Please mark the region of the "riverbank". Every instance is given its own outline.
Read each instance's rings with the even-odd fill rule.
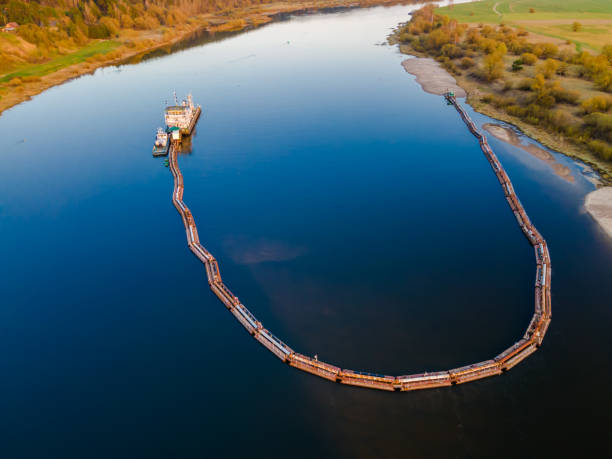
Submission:
[[[401,53],[431,60],[420,59],[410,62],[412,74],[419,74],[419,83],[424,87],[435,86],[437,80],[455,81],[467,94],[466,101],[475,111],[512,125],[526,135],[554,150],[583,162],[599,173],[603,182],[612,185],[612,146],[606,133],[610,96],[599,78],[612,67],[604,63],[603,56],[595,57],[587,53],[579,55],[564,45],[543,42],[525,31],[518,31],[502,25],[496,27],[459,23],[437,14],[433,7],[428,6],[415,12],[409,22],[400,25],[388,38],[389,44],[398,44]],[[431,58],[438,63],[435,73],[428,71],[432,66]],[[596,58],[601,64],[601,69],[592,65]],[[440,72],[446,72],[446,76],[440,77]]]
[[[459,76],[457,79],[459,84],[466,89],[468,95],[466,101],[476,111],[492,118],[505,122],[514,126],[522,133],[549,148],[564,155],[585,163],[598,173],[603,183],[612,185],[612,164],[602,160],[587,149],[568,141],[564,136],[554,133],[525,122],[481,101],[481,98],[485,93],[479,89],[479,85],[468,80],[467,78]]]
[[[57,70],[39,75],[32,71],[31,66],[25,71],[14,71],[5,75],[0,75],[0,116],[6,110],[37,95],[50,88],[86,74],[91,74],[97,69],[102,67],[122,64],[156,50],[169,48],[189,38],[195,33],[205,31],[212,34],[220,32],[236,32],[256,28],[289,14],[310,13],[332,9],[344,9],[414,2],[409,0],[328,0],[312,1],[279,2],[210,14],[203,14],[189,18],[186,22],[171,28],[160,28],[156,30],[122,30],[120,34],[112,40],[103,40],[90,42],[84,48],[90,47],[107,48],[103,51],[90,56],[74,59],[78,63],[70,63],[70,59],[65,59],[68,63],[58,63]],[[12,74],[21,74],[34,73],[30,76],[6,78]],[[79,54],[82,50],[76,50],[73,55]],[[104,46],[112,42],[112,46]]]
[[[581,161],[589,166],[599,174],[603,183],[612,185],[612,165],[595,156],[585,148],[581,148],[560,136],[521,121],[492,106],[482,102],[481,98],[487,93],[482,87],[483,83],[477,83],[462,75],[452,75],[437,62],[426,54],[418,51],[407,44],[400,44],[400,51],[404,54],[415,56],[401,63],[408,73],[417,76],[417,81],[426,92],[440,95],[445,92],[440,82],[447,81],[450,88],[455,90],[459,97],[466,97],[466,101],[475,111],[495,119],[505,122],[514,126],[525,135],[550,148],[569,157]],[[399,43],[391,36],[389,40],[391,44]],[[409,63],[409,68],[406,68],[406,63]]]
[[[612,238],[612,187],[603,187],[588,194],[585,199],[584,207],[588,212],[599,224],[606,233]]]

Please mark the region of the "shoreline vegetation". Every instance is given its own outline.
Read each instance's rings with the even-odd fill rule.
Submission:
[[[216,2],[204,0],[184,0],[178,3],[168,0],[150,1],[146,5],[128,0],[45,0],[36,3],[17,0],[0,0],[0,27],[13,21],[20,25],[15,32],[0,32],[0,116],[6,110],[52,87],[93,72],[102,67],[123,64],[153,51],[168,49],[200,32],[215,33],[237,32],[255,28],[271,22],[285,14],[307,13],[325,10],[416,3],[417,0],[289,0],[257,3],[253,0],[223,0]]]
[[[533,34],[519,27],[512,27],[505,24],[461,23],[451,17],[437,13],[452,11],[449,7],[437,9],[432,5],[428,5],[413,14],[410,21],[400,25],[389,37],[389,43],[398,45],[402,53],[424,59],[411,59],[409,72],[418,76],[422,86],[430,74],[439,79],[439,72],[433,73],[417,69],[421,64],[426,69],[431,68],[431,59],[435,59],[443,71],[447,72],[467,93],[467,102],[478,112],[513,125],[525,134],[550,148],[586,163],[598,172],[604,184],[612,185],[612,54],[612,36],[609,45],[602,46],[600,52],[581,51],[571,42],[548,42],[549,38]],[[458,8],[482,7],[490,1],[454,6]],[[550,4],[550,0],[531,0],[534,6]],[[612,12],[612,4],[606,7]]]

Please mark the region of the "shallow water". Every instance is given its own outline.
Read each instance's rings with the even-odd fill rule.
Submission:
[[[406,20],[411,7],[400,6],[294,18],[223,40],[133,65],[105,69],[50,90],[4,113],[0,119],[3,146],[0,173],[1,306],[0,311],[0,449],[2,457],[240,457],[244,456],[349,457],[513,457],[520,453],[564,453],[603,446],[610,415],[612,242],[582,209],[583,196],[594,188],[575,162],[555,153],[576,179],[571,183],[555,175],[548,165],[520,149],[489,136],[489,142],[504,165],[530,217],[549,243],[553,265],[553,320],[542,349],[506,375],[454,388],[403,394],[381,393],[337,385],[286,367],[251,339],[208,289],[203,266],[187,249],[183,225],[171,202],[172,174],[149,154],[165,101],[191,91],[204,110],[189,152],[179,159],[186,183],[185,201],[194,212],[202,243],[218,258],[225,282],[270,330],[297,350],[347,368],[395,374],[447,369],[493,357],[521,337],[532,313],[535,269],[532,249],[518,227],[488,162],[456,111],[437,96],[425,94],[400,65],[402,57],[394,47],[379,45],[396,23]],[[493,120],[468,110],[479,125]]]

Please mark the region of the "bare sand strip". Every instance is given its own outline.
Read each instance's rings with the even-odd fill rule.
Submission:
[[[431,94],[442,95],[448,91],[453,91],[456,97],[466,97],[466,93],[464,89],[459,86],[454,78],[433,59],[429,58],[415,58],[403,60],[402,64],[405,70],[409,73],[416,76],[416,80],[421,86],[423,90]]]
[[[585,199],[584,207],[606,232],[612,238],[612,187],[602,187],[588,194]]]

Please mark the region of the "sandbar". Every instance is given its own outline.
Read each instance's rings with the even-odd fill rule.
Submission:
[[[455,78],[453,77],[433,59],[429,58],[421,58],[415,57],[403,61],[402,64],[405,70],[409,73],[416,76],[416,80],[421,86],[424,91],[433,94],[442,95],[449,91],[453,91],[456,97],[466,97],[466,93],[464,89],[457,85]]]
[[[610,237],[612,237],[612,187],[602,187],[588,194],[585,199],[584,207],[599,224]]]

